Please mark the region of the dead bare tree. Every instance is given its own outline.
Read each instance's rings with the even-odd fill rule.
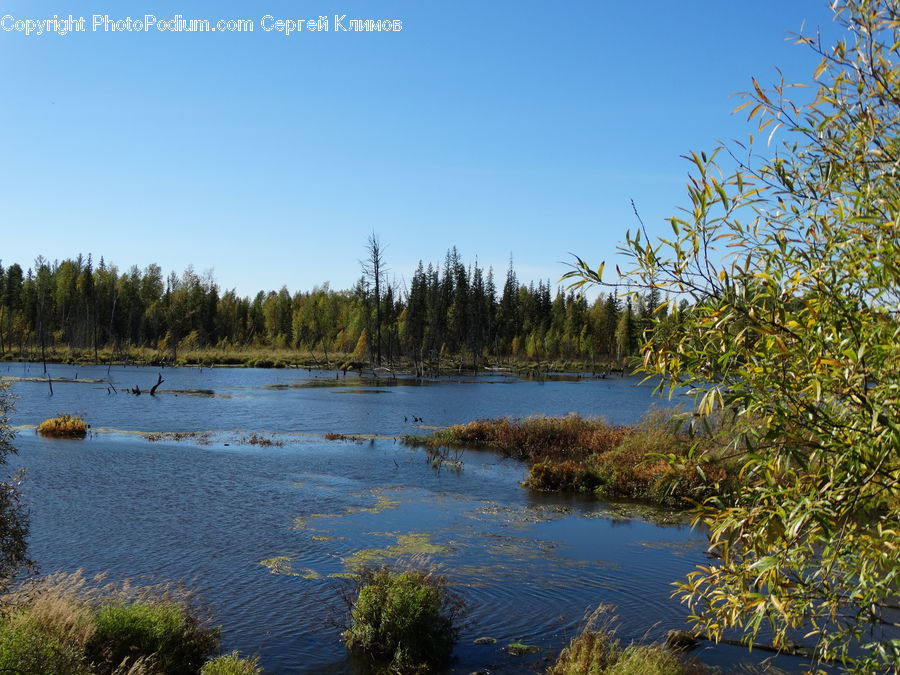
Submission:
[[[384,260],[384,246],[377,235],[373,232],[368,238],[366,246],[367,258],[360,261],[363,274],[371,282],[374,293],[375,315],[375,337],[374,344],[375,362],[377,366],[381,366],[381,325],[382,321],[381,310],[381,290],[387,270]]]
[[[158,380],[156,384],[152,386],[149,392],[151,396],[154,396],[157,389],[164,381],[164,380],[161,375],[161,373],[158,373]]]

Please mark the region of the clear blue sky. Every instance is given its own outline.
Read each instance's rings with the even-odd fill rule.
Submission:
[[[779,65],[789,80],[807,80],[817,61],[809,51],[784,40],[803,23],[832,36],[836,32],[826,0],[741,2],[648,0],[638,3],[597,0],[303,0],[291,2],[66,2],[6,0],[0,10],[19,21],[71,14],[86,17],[86,32],[62,36],[0,31],[2,262],[29,265],[39,253],[52,260],[90,253],[124,268],[155,262],[167,271],[212,269],[221,287],[248,294],[264,289],[304,290],[327,280],[337,289],[354,284],[368,233],[379,233],[392,274],[407,281],[418,260],[439,261],[450,246],[502,276],[511,254],[521,279],[558,279],[570,251],[594,261],[608,260],[633,220],[631,198],[653,230],[686,201],[687,150],[711,149],[717,139],[744,138],[749,129],[741,116],[729,113],[741,102],[731,94],[749,88],[751,75],[771,82]],[[253,19],[253,33],[93,32],[94,13],[117,19],[170,18]],[[330,31],[289,35],[262,31],[259,20],[266,14],[279,18],[330,16]],[[404,30],[394,33],[334,32],[333,17],[400,19]]]

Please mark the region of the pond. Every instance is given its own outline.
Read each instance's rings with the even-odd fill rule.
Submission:
[[[347,657],[339,635],[346,616],[346,574],[362,564],[423,555],[443,571],[469,608],[450,672],[513,673],[539,669],[579,631],[585,617],[599,604],[615,605],[621,640],[657,639],[671,628],[684,628],[685,608],[670,596],[671,584],[704,560],[705,536],[684,525],[662,527],[637,518],[630,508],[531,492],[521,487],[525,466],[487,452],[463,451],[460,467],[435,467],[423,451],[404,446],[395,436],[484,417],[579,414],[604,417],[615,425],[635,423],[652,403],[651,387],[634,378],[568,378],[527,381],[501,374],[424,381],[362,378],[328,371],[231,369],[163,369],[50,365],[53,396],[40,365],[4,364],[17,400],[12,422],[19,427],[13,466],[28,467],[24,490],[32,512],[31,554],[44,572],[76,569],[147,581],[182,580],[213,605],[226,648],[259,655],[267,673],[362,672]],[[32,426],[59,413],[81,413],[93,428],[86,441],[49,440],[36,436]],[[722,646],[703,650],[702,660],[733,665],[743,652]],[[508,656],[502,646],[514,641],[540,646],[541,654],[523,657]],[[133,386],[147,392],[159,374],[165,379],[156,396],[126,394]],[[475,645],[475,638],[495,637],[494,645]],[[800,662],[782,661],[780,667],[799,670]],[[326,440],[325,433],[357,438]]]

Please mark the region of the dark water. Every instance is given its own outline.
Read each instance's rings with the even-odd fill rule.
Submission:
[[[580,412],[621,424],[636,422],[651,403],[650,388],[633,379],[528,382],[499,376],[421,383],[335,378],[335,373],[235,369],[167,369],[161,372],[166,380],[156,397],[112,393],[111,386],[150,389],[158,370],[51,366],[54,396],[45,382],[15,381],[18,464],[29,468],[25,491],[32,506],[31,553],[44,572],[75,569],[152,581],[182,579],[214,605],[227,648],[260,655],[267,672],[353,672],[339,636],[347,608],[340,596],[349,583],[340,577],[361,561],[388,561],[422,553],[443,571],[470,608],[451,671],[465,673],[478,669],[512,673],[542,667],[541,657],[563,647],[597,604],[615,605],[621,639],[659,638],[667,629],[684,627],[685,609],[670,597],[671,583],[704,561],[704,536],[684,526],[662,527],[619,515],[608,505],[533,494],[518,485],[526,472],[521,464],[486,453],[463,452],[461,470],[435,469],[424,453],[384,437],[484,417]],[[81,413],[97,432],[83,442],[42,439],[28,426],[59,413]],[[141,432],[215,431],[203,439],[149,441]],[[506,656],[501,647],[512,640],[539,645],[546,654],[522,658]],[[739,653],[720,647],[703,654],[707,661],[731,663]],[[9,366],[7,377],[41,377],[41,367]],[[356,442],[324,440],[327,432],[380,436]],[[245,442],[253,431],[284,445],[260,446]],[[474,638],[496,637],[497,645],[475,646]]]

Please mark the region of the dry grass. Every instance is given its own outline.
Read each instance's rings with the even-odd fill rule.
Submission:
[[[45,420],[36,428],[36,432],[40,435],[50,437],[60,438],[81,439],[86,438],[88,427],[83,418],[66,414],[59,416]]]
[[[349,435],[338,433],[328,432],[323,435],[325,440],[334,441],[346,441],[351,442],[362,443],[363,439],[359,436]]]
[[[593,454],[607,451],[619,444],[629,432],[628,428],[610,426],[600,419],[584,418],[575,414],[557,418],[540,416],[517,420],[508,418],[489,420],[480,420],[439,430],[432,435],[421,440],[429,447],[474,447],[494,450],[515,458],[535,462],[551,459],[555,461],[581,460]]]
[[[238,440],[238,444],[243,445],[250,445],[264,447],[269,447],[273,446],[278,447],[284,446],[284,441],[276,438],[255,433],[252,433],[241,436]]]
[[[684,659],[680,654],[670,650],[663,645],[643,645],[633,644],[623,648],[615,635],[616,617],[611,614],[613,607],[601,606],[589,617],[585,629],[563,650],[554,664],[546,671],[547,675],[701,675],[707,671],[703,666],[691,660]]]
[[[58,573],[42,578],[30,580],[2,598],[5,611],[0,622],[0,667],[38,674],[69,675],[144,675],[180,672],[196,672],[218,643],[218,630],[208,627],[194,595],[182,587],[172,585],[134,586],[127,582],[106,583],[101,576],[87,580],[81,573],[67,574]]]
[[[200,445],[212,445],[212,432],[206,431],[194,431],[192,432],[151,432],[143,435],[143,438],[150,442],[174,442],[193,441]]]
[[[727,496],[735,487],[738,467],[735,463],[719,461],[720,446],[712,436],[698,439],[678,430],[672,411],[651,410],[638,425],[631,427],[610,426],[601,420],[571,415],[561,418],[533,417],[522,420],[507,419],[481,420],[440,430],[428,437],[406,436],[404,441],[429,448],[480,448],[493,450],[526,462],[531,468],[524,485],[536,490],[586,493],[609,499],[636,499],[662,505],[682,506],[714,496]]]

